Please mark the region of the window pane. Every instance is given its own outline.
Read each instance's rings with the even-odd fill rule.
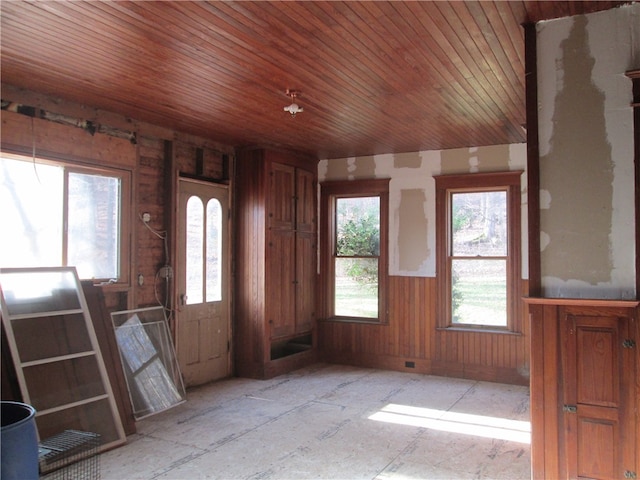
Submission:
[[[0,187],[1,223],[4,234],[0,235],[0,266],[7,267],[62,266],[63,169],[60,167],[2,158],[0,162]]]
[[[203,204],[200,198],[193,196],[187,200],[186,225],[186,304],[194,304],[203,302],[203,268],[204,212]]]
[[[342,198],[336,199],[336,256],[379,256],[380,246],[380,202],[379,197]]]
[[[506,260],[460,259],[452,259],[452,281],[451,296],[452,324],[461,324],[499,326],[506,326],[507,322],[506,315],[507,283]]]
[[[335,315],[340,316],[373,318],[378,318],[378,258],[335,258]]]
[[[68,180],[68,230],[67,265],[76,267],[80,278],[115,279],[119,278],[119,257],[118,253],[120,217],[120,182],[118,178],[70,172]]]
[[[507,216],[506,191],[453,193],[451,198],[452,210],[452,256],[507,256]]]
[[[221,204],[217,199],[210,199],[207,204],[207,223],[206,254],[207,258],[206,265],[206,301],[221,301],[221,284],[222,273],[221,266],[222,243],[221,236],[222,227]]]

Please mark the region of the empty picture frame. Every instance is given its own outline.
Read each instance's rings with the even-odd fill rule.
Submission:
[[[184,385],[177,361],[173,344],[170,336],[164,308],[160,306],[111,313],[113,325],[135,419],[138,420],[171,408],[186,401],[186,395]]]

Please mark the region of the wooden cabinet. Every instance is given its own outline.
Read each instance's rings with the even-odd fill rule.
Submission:
[[[533,478],[584,478],[597,479],[636,478],[639,472],[637,451],[639,392],[637,371],[638,359],[638,325],[636,301],[577,300],[559,299],[527,299],[531,316],[532,359],[531,364],[532,467]]]
[[[316,223],[316,176],[317,162],[301,155],[265,150],[245,150],[238,155],[236,180],[237,202],[235,309],[235,358],[237,375],[259,378],[268,378],[301,366],[314,360],[313,339],[317,244]]]

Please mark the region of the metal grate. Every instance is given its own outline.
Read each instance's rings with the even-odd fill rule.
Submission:
[[[94,480],[100,477],[98,451],[100,444],[100,435],[96,433],[71,430],[67,430],[61,433],[40,442],[39,447],[39,458],[40,478],[48,480],[73,480]]]

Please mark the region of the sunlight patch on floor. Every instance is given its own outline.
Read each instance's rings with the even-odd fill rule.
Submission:
[[[368,418],[372,420],[431,429],[455,433],[512,441],[520,443],[530,444],[531,429],[530,422],[494,417],[425,408],[394,404],[389,404]]]

